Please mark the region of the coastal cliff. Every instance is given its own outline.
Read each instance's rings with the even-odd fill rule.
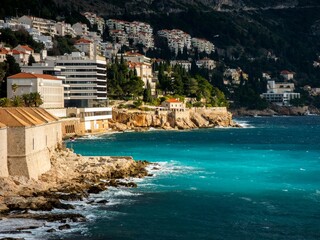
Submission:
[[[171,130],[175,129],[178,130],[201,128],[224,127],[237,127],[238,125],[233,122],[231,113],[226,110],[226,108],[223,107],[219,108],[210,108],[188,109],[184,111],[145,111],[135,110],[113,109],[112,120],[110,120],[109,125],[113,130],[121,131],[132,130],[146,130],[150,128],[155,128],[160,129]]]
[[[85,200],[91,194],[95,194],[105,190],[110,186],[115,187],[121,186],[128,187],[137,187],[136,183],[127,181],[120,180],[132,177],[141,178],[148,175],[145,168],[149,163],[145,161],[136,161],[129,157],[111,157],[107,156],[99,157],[85,157],[75,153],[71,150],[61,146],[50,152],[51,170],[40,176],[38,180],[29,179],[25,177],[11,176],[4,178],[0,178],[0,226],[1,220],[11,218],[24,218],[54,222],[71,222],[86,221],[86,218],[80,214],[66,211],[75,207],[63,201],[72,201]],[[67,210],[63,213],[37,212],[38,211],[50,211],[54,209],[62,209]],[[19,233],[22,229],[14,229],[13,233]],[[22,226],[24,230],[29,228],[26,226]],[[109,202],[106,198],[103,202]],[[0,234],[3,233],[0,228]],[[54,231],[62,229],[55,229]]]

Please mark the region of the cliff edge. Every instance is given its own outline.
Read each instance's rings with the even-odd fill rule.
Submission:
[[[187,109],[184,111],[163,111],[159,110],[149,111],[119,109],[113,109],[113,115],[112,119],[109,123],[109,125],[112,129],[117,131],[136,130],[146,130],[150,128],[155,128],[169,130],[179,130],[201,128],[226,127],[238,127],[238,125],[233,122],[231,113],[224,107],[219,107],[215,108],[199,108]]]

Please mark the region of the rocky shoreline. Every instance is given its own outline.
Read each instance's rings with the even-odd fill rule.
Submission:
[[[54,209],[60,209],[65,210],[74,209],[74,206],[65,201],[85,201],[89,194],[96,194],[108,189],[108,187],[137,187],[136,183],[128,180],[133,177],[137,178],[141,178],[149,175],[146,169],[149,163],[145,161],[136,161],[129,157],[84,157],[62,146],[58,146],[55,150],[51,152],[51,170],[40,177],[38,181],[33,180],[29,180],[23,177],[9,177],[0,179],[0,226],[2,221],[10,219],[30,219],[61,223],[57,228],[48,229],[47,232],[59,231],[71,228],[68,223],[86,221],[86,217],[80,214],[66,211],[63,213],[51,213],[50,211]],[[0,228],[0,235],[6,234],[12,234],[25,233],[29,230],[40,226],[21,226],[9,232],[4,231]],[[98,202],[93,202],[90,204],[104,204],[109,201],[105,199]],[[122,181],[126,179],[129,181]]]
[[[278,106],[276,105],[269,108],[262,110],[253,110],[244,108],[232,109],[229,111],[231,112],[233,116],[237,117],[242,116],[303,116],[311,114],[319,115],[320,113],[319,109],[312,107],[306,106],[302,107],[284,106]]]
[[[232,120],[232,114],[225,109],[227,108],[216,108],[219,110],[205,109],[207,108],[193,109],[189,109],[184,112],[146,111],[136,110],[118,109],[114,108],[112,113],[113,117],[109,122],[109,127],[114,131],[144,131],[151,128],[167,130],[182,130],[203,128],[226,127],[241,127]]]

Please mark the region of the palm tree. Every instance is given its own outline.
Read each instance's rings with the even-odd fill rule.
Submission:
[[[19,107],[23,106],[23,101],[21,97],[19,96],[14,96],[12,99],[12,105],[15,107]]]
[[[0,101],[0,106],[3,107],[10,107],[11,106],[11,102],[10,99],[6,98],[1,98]]]
[[[36,92],[32,92],[34,93],[30,93],[30,100],[33,106],[34,105],[36,107],[38,107],[43,104],[43,101],[41,96],[40,93]]]

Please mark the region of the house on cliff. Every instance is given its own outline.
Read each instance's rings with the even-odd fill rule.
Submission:
[[[24,108],[0,108],[0,135],[1,139],[0,144],[0,164],[0,176],[5,177],[8,175],[15,176],[24,176],[30,179],[37,179],[42,174],[50,170],[51,166],[49,152],[62,142],[61,125],[57,118],[52,115],[42,108]]]
[[[170,111],[181,111],[181,112],[185,111],[185,105],[184,103],[179,101],[179,100],[172,98],[173,99],[169,99],[163,102],[162,102],[161,106],[164,108],[165,108]]]

